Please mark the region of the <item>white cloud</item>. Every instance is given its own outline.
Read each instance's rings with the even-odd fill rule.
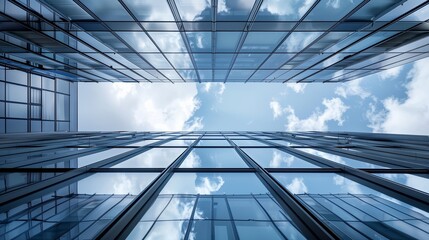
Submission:
[[[422,177],[410,174],[406,174],[406,181],[405,185],[412,187],[425,192],[429,193],[429,179]]]
[[[288,52],[298,52],[305,48],[307,46],[318,37],[322,34],[319,32],[307,33],[309,32],[293,32],[285,41],[282,45],[285,45]]]
[[[202,0],[198,1],[194,1],[187,3],[185,1],[179,4],[185,4],[184,8],[186,8],[186,11],[182,11],[180,12],[182,20],[189,21],[201,20],[201,16],[200,16],[203,10],[210,6],[210,2],[206,0],[200,1]]]
[[[272,109],[273,113],[273,115],[274,119],[275,119],[281,116],[283,112],[281,111],[283,111],[281,106],[279,102],[274,100],[273,99],[270,103],[270,108]]]
[[[340,6],[340,0],[328,0],[326,4],[329,6],[331,6],[333,8],[338,9]]]
[[[403,66],[397,66],[399,67],[392,68],[379,72],[378,75],[381,79],[395,78],[399,75],[403,68]]]
[[[165,84],[144,84],[122,83],[111,84],[107,83],[92,84],[92,83],[79,84],[79,130],[83,131],[86,130],[96,131],[101,130],[128,130],[143,131],[143,130],[162,131],[197,130],[203,128],[202,119],[193,117],[194,114],[201,104],[197,98],[197,88],[195,84],[179,84],[175,85]]]
[[[279,0],[265,0],[261,6],[261,10],[265,10],[274,15],[295,15],[298,13],[298,17],[302,17],[311,6],[314,2],[314,0],[304,0],[306,1],[296,0],[285,1]]]
[[[353,80],[346,83],[342,83],[341,86],[337,87],[334,93],[344,98],[346,98],[349,96],[358,96],[363,99],[364,99],[370,96],[370,93],[363,89],[360,85],[362,79],[356,79],[358,80]]]
[[[369,121],[369,123],[367,126],[373,130],[373,132],[381,132],[384,130],[383,129],[382,125],[386,116],[386,112],[384,109],[378,110],[377,109],[374,103],[370,103],[366,112],[366,117]]]
[[[286,167],[290,167],[293,162],[294,162],[295,158],[294,156],[282,156],[276,149],[273,153],[273,157],[270,161],[269,166],[272,168],[277,168],[281,167],[282,163],[285,163]]]
[[[283,110],[287,116],[287,120],[286,129],[289,131],[305,131],[316,130],[325,131],[328,129],[327,122],[332,121],[337,121],[338,125],[342,125],[343,121],[343,115],[349,107],[344,104],[339,98],[334,98],[330,99],[323,99],[322,103],[325,107],[324,112],[317,111],[313,112],[311,116],[305,119],[300,119],[297,117],[293,108],[289,106]]]
[[[210,194],[210,193],[219,191],[222,186],[224,185],[224,181],[222,177],[220,176],[218,176],[214,178],[202,177],[201,179],[202,183],[198,185],[195,186],[195,189],[198,194]]]
[[[223,95],[224,92],[226,87],[224,83],[218,83],[206,82],[208,83],[203,83],[204,89],[204,91],[208,93],[212,91],[217,95],[219,96]]]
[[[354,181],[352,181],[339,175],[335,175],[333,178],[333,181],[335,185],[339,186],[343,189],[348,193],[353,194],[362,194],[362,190],[360,188],[359,184]]]
[[[286,186],[286,187],[291,193],[296,194],[301,194],[306,193],[308,192],[307,187],[304,182],[303,178],[301,177],[297,178],[294,178],[291,183]]]
[[[229,10],[228,9],[226,6],[226,0],[219,0],[218,3],[217,9],[217,13],[222,13],[220,12],[228,13]]]
[[[286,83],[286,86],[291,89],[296,93],[303,93],[307,85],[307,83]]]
[[[407,85],[407,97],[403,102],[393,97],[387,98],[383,102],[384,109],[378,112],[373,108],[367,113],[367,117],[370,121],[370,126],[374,132],[401,133],[406,134],[429,134],[429,97],[428,90],[429,68],[427,67],[429,64],[429,59],[424,59],[415,63],[409,75],[410,81]]]

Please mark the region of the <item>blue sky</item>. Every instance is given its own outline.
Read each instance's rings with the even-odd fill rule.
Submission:
[[[429,134],[429,107],[428,86],[429,72],[428,68],[429,60],[425,59],[346,83],[315,84],[239,83],[224,84],[220,83],[198,84],[171,84],[87,83],[79,85],[79,130],[228,130],[258,130],[289,131],[310,130],[353,131]]]

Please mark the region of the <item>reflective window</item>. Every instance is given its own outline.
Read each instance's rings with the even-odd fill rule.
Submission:
[[[248,167],[237,153],[234,148],[195,148],[186,158],[180,167],[183,168],[246,168]]]
[[[100,161],[114,156],[131,150],[132,149],[121,148],[117,148],[119,149],[110,149],[102,151],[101,152],[88,155],[81,157],[78,158],[78,167],[82,167]]]
[[[1,237],[6,239],[34,237],[39,239],[54,238],[75,238],[79,236],[86,238],[94,238],[98,232],[109,224],[112,219],[126,207],[139,192],[143,189],[155,178],[156,174],[141,173],[137,174],[111,173],[98,173],[91,175],[86,175],[87,177],[61,188],[59,186],[52,192],[43,196],[41,194],[22,206],[14,208],[2,213],[3,216],[7,216]],[[100,182],[109,182],[108,188],[100,187]]]
[[[11,101],[21,102],[25,103],[28,101],[27,98],[27,87],[13,84],[6,83],[6,100]]]
[[[175,160],[184,150],[179,148],[156,148],[149,150],[113,166],[112,168],[165,168]]]
[[[52,92],[47,91],[43,91],[42,94],[42,118],[48,120],[54,120],[55,116],[55,94]]]
[[[258,194],[263,194],[268,193],[268,191],[256,176],[254,173],[242,173],[238,174],[232,173],[175,173],[160,194],[251,194],[249,193]],[[177,183],[181,183],[178,186]]]
[[[379,235],[385,238],[392,238],[392,231],[402,238],[410,238],[411,236],[419,238],[427,238],[429,234],[419,228],[419,222],[405,222],[399,219],[406,214],[415,219],[426,219],[429,213],[410,206],[396,199],[387,196],[373,189],[369,188],[349,179],[347,175],[328,173],[274,173],[273,175],[290,191],[299,199],[302,201],[324,221],[328,222],[334,231],[342,238],[350,237],[355,238],[367,237],[370,238]],[[359,229],[365,229],[365,227],[360,228],[360,224],[355,224],[356,220],[362,223],[370,230],[365,232],[359,232]]]
[[[386,168],[385,166],[381,166],[374,163],[361,161],[332,154],[324,152],[310,148],[299,148],[300,151],[306,152],[329,160],[335,162],[349,166],[356,168]]]
[[[155,173],[97,173],[89,177],[83,179],[78,182],[78,194],[126,194],[137,195],[159,174]]]
[[[429,175],[425,174],[420,175],[408,174],[404,174],[391,173],[387,174],[376,174],[379,176],[398,183],[417,189],[424,192],[429,193]]]
[[[228,141],[224,140],[205,140],[203,139],[198,142],[197,146],[231,146]]]
[[[268,146],[268,145],[262,142],[255,140],[233,140],[234,143],[239,146]]]
[[[284,152],[276,149],[258,148],[246,148],[242,150],[247,154],[260,165],[265,168],[317,168],[320,167],[304,160]]]

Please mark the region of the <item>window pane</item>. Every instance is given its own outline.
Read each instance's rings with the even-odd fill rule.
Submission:
[[[42,118],[48,120],[54,120],[55,114],[55,108],[54,110],[55,102],[55,96],[53,92],[43,91],[42,94],[42,107],[43,111],[42,114]]]
[[[78,167],[82,167],[99,161],[106,159],[113,156],[118,155],[127,151],[130,151],[130,149],[123,148],[125,149],[113,149],[105,150],[101,152],[88,155],[84,156],[78,158]]]
[[[24,71],[14,70],[6,70],[6,81],[10,82],[17,83],[25,85],[27,85],[27,73],[23,72]]]
[[[245,163],[233,148],[195,148],[186,158],[180,167],[183,168],[246,168],[248,167]]]
[[[38,239],[59,239],[63,236],[67,236],[67,238],[77,238],[77,235],[94,238],[99,231],[109,224],[112,219],[121,211],[125,208],[130,201],[155,178],[156,174],[148,173],[134,173],[130,174],[118,173],[98,173],[96,174],[86,174],[87,177],[63,187],[59,184],[56,189],[45,195],[36,196],[28,202],[16,208],[8,210],[2,213],[6,218],[4,228],[8,230],[4,236],[8,239],[18,238],[19,239],[25,239],[29,236]],[[17,230],[13,231],[18,226],[20,226]],[[43,223],[49,223],[47,226]]]
[[[251,149],[253,148],[244,148],[243,150],[254,160],[264,168],[319,168],[319,166],[310,163],[304,160],[284,152],[276,149],[257,148]]]
[[[6,104],[6,117],[15,118],[27,118],[27,105],[25,104],[7,103]]]
[[[354,238],[368,237],[373,236],[375,232],[387,238],[391,238],[391,231],[397,231],[396,235],[402,238],[411,238],[411,236],[426,239],[429,234],[419,229],[417,223],[399,221],[401,217],[400,213],[407,214],[409,219],[427,219],[429,213],[423,211],[385,195],[375,190],[347,178],[347,174],[321,173],[274,173],[273,175],[290,191],[299,199],[304,202],[306,206],[316,213],[322,220],[327,222],[338,235],[342,238],[350,237]],[[351,226],[358,220],[373,230],[370,230],[366,236],[366,232],[358,232]]]
[[[225,140],[200,140],[197,145],[200,146],[232,146]]]
[[[268,192],[264,185],[260,181],[254,173],[242,173],[238,174],[230,173],[175,173],[161,192],[161,194],[230,194],[264,194]],[[180,185],[176,184],[180,182]]]
[[[427,174],[423,175],[403,174],[376,174],[379,176],[396,182],[405,185],[419,190],[424,192],[429,193],[429,177]]]
[[[57,116],[57,120],[63,120],[68,121],[70,118],[70,97],[66,95],[60,94],[56,94],[57,98],[56,97],[57,102],[56,104],[57,112],[56,110]]]
[[[27,87],[7,83],[6,86],[6,100],[11,101],[21,102],[26,103],[27,101]]]
[[[112,168],[165,168],[175,160],[185,149],[170,148],[166,149],[167,148],[155,148],[148,151],[142,153],[125,161],[113,166]]]

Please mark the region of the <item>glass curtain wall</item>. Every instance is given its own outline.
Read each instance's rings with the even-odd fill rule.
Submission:
[[[97,132],[75,133],[0,136],[0,239],[86,239],[90,238],[113,239],[300,239],[328,238],[353,239],[429,239],[429,160],[427,138],[422,136],[358,133],[300,132]]]

